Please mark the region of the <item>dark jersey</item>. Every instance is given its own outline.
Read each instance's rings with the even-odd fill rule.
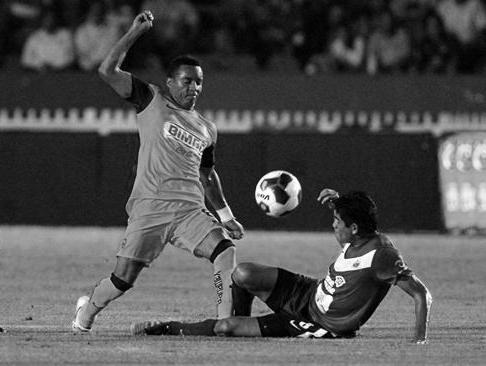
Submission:
[[[357,247],[346,244],[336,261],[330,265],[327,276],[318,283],[310,297],[309,306],[309,314],[311,319],[325,328],[337,334],[344,334],[358,330],[372,315],[391,287],[401,278],[413,274],[404,262],[401,256],[388,237],[382,234],[376,234]]]

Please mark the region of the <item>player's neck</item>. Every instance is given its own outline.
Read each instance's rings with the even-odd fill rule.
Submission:
[[[367,235],[354,236],[350,242],[351,246],[357,248],[355,247],[360,247],[364,245],[372,239],[376,234],[376,231],[375,233],[365,234]]]
[[[184,106],[179,103],[176,99],[171,96],[173,95],[168,94],[167,96],[169,100],[173,103],[175,107],[188,111],[194,111],[195,107],[195,103],[192,104],[188,106]]]

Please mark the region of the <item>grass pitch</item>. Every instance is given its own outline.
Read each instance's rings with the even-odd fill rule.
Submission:
[[[411,343],[414,321],[413,300],[398,288],[394,287],[356,339],[342,340],[266,339],[194,337],[132,337],[127,333],[130,322],[151,319],[201,320],[215,315],[211,264],[169,246],[152,266],[142,273],[134,289],[113,303],[98,317],[94,331],[90,334],[73,334],[70,329],[76,298],[89,291],[93,284],[110,273],[115,262],[114,254],[124,229],[79,228],[6,227],[0,227],[0,328],[0,364],[52,365],[57,364],[137,364],[238,365],[243,364],[318,365],[351,364],[418,365],[422,364],[455,365],[486,364],[486,237],[458,237],[430,234],[390,234],[410,266],[431,290],[434,300],[428,346],[419,346]],[[323,276],[339,249],[331,233],[255,232],[247,232],[246,238],[238,242],[238,261],[255,261],[280,266],[312,276]],[[263,314],[269,312],[264,304],[257,302],[253,314]]]

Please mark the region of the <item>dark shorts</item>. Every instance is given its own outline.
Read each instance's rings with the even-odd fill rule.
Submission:
[[[313,338],[334,338],[333,334],[323,328],[319,325],[309,321],[308,306],[311,296],[318,282],[317,280],[279,268],[279,272],[276,285],[266,303],[275,313],[257,318],[260,328],[263,337],[290,337]]]

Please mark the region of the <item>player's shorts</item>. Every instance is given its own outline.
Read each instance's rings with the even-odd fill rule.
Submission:
[[[260,328],[263,337],[290,337],[313,338],[336,338],[333,333],[310,321],[307,309],[313,289],[317,286],[318,281],[314,279],[279,268],[279,272],[276,285],[266,303],[275,313],[263,316],[257,318]]]
[[[128,258],[145,263],[148,267],[154,259],[158,257],[168,243],[190,252],[199,257],[210,258],[217,245],[223,240],[229,240],[229,236],[216,218],[206,209],[197,205],[189,205],[181,201],[168,202],[148,200],[142,200],[131,205],[130,217],[124,238],[120,245],[117,256]]]
[[[257,318],[262,336],[263,337],[287,337],[310,338],[337,338],[334,334],[326,330],[319,325],[303,320],[299,320],[298,317],[283,313],[274,313],[263,316]]]

